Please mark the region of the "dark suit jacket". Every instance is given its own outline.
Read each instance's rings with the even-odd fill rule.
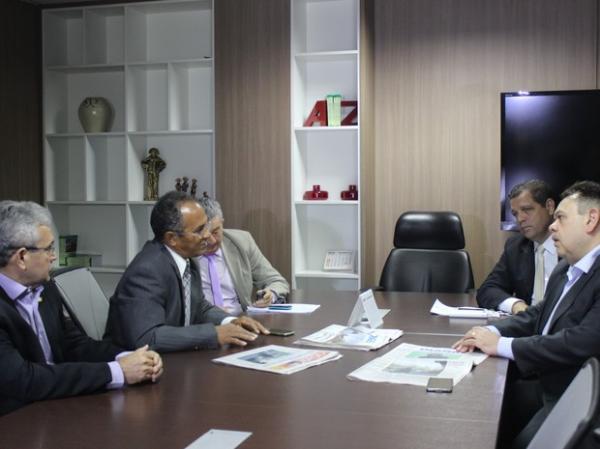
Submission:
[[[48,365],[37,337],[30,325],[21,317],[13,302],[0,287],[0,416],[34,401],[88,393],[102,389],[112,380],[110,370],[107,363],[98,363],[112,361],[121,350],[108,342],[98,342],[86,336],[63,313],[62,303],[58,292],[54,283],[48,283],[45,287],[39,309],[53,354],[54,365]]]
[[[506,299],[510,297],[516,297],[530,304],[532,295],[535,272],[534,247],[533,242],[521,235],[510,237],[506,242],[504,251],[496,265],[477,291],[477,301],[480,306],[491,309],[496,309]]]
[[[205,300],[202,292],[200,276],[194,262],[192,260],[192,282],[191,315],[190,326],[184,326],[184,305],[182,281],[175,261],[165,246],[157,241],[148,241],[126,269],[111,299],[105,337],[109,337],[118,345],[132,349],[148,344],[153,349],[159,352],[219,347],[215,327],[228,315],[219,308],[215,307]]]
[[[562,291],[562,281],[568,268],[566,260],[560,261],[549,279],[544,301],[515,316],[492,323],[504,337],[516,337],[512,344],[512,348],[516,364],[524,375],[537,374],[545,393],[557,400],[577,373],[579,369],[589,357],[600,357],[600,258],[597,258],[589,272],[581,276],[563,299],[553,318],[547,335],[540,335]]]

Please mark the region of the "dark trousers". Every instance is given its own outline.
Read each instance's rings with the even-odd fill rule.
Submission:
[[[527,428],[529,424],[533,419],[540,420],[540,425],[546,415],[536,418],[537,413],[544,408],[541,385],[537,379],[524,379],[516,367],[515,363],[510,363],[508,371],[503,404],[502,408],[497,449],[513,449],[513,444],[518,435]],[[532,427],[528,428],[528,432],[535,428],[531,439],[539,427],[535,427],[535,422]]]

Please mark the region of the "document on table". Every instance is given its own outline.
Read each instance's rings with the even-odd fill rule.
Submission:
[[[237,447],[251,435],[252,432],[234,431],[211,429],[189,445],[184,449],[234,449]]]
[[[373,329],[363,326],[357,326],[351,327],[334,324],[332,324],[319,331],[302,338],[293,343],[303,345],[363,350],[376,350],[399,338],[403,334],[403,330],[393,329]]]
[[[501,317],[501,312],[475,307],[451,307],[443,304],[437,297],[429,313],[444,316],[459,318],[482,318]]]
[[[269,345],[255,349],[245,351],[222,357],[213,360],[213,362],[281,374],[291,374],[305,369],[314,366],[339,359],[343,356],[337,351],[314,350],[300,349],[275,345]]]
[[[262,308],[256,307],[251,306],[247,308],[247,313],[276,313],[299,314],[310,314],[316,310],[321,306],[318,304],[314,304],[294,303],[292,304],[273,304],[270,306]]]
[[[429,347],[403,343],[384,355],[375,359],[347,375],[348,379],[376,382],[384,382],[426,386],[430,377],[437,377],[452,378],[455,385],[471,371],[472,367],[484,361],[488,356],[482,353],[461,353],[449,348]]]

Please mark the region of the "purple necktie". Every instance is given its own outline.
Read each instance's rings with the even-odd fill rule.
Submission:
[[[223,298],[220,285],[220,282],[215,261],[215,254],[211,254],[206,256],[208,261],[208,268],[214,305],[221,307],[223,306]]]

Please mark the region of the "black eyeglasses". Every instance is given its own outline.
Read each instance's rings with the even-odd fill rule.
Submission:
[[[29,251],[32,252],[40,252],[42,251],[47,253],[48,254],[55,254],[55,245],[56,244],[52,243],[46,247],[42,248],[29,246],[24,246],[14,247],[11,249],[17,249],[24,248]]]

